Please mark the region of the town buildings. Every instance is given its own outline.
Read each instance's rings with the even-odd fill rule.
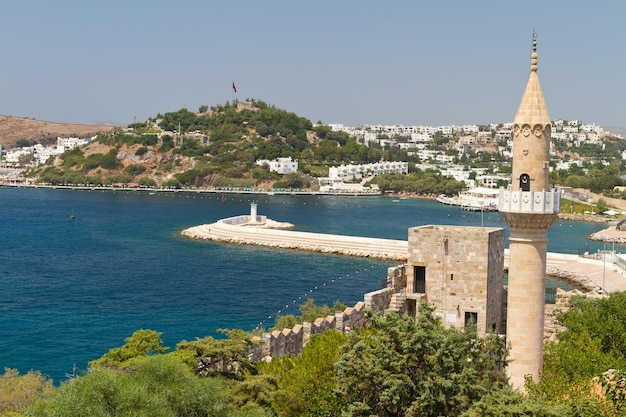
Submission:
[[[31,146],[9,149],[4,152],[5,153],[0,152],[0,156],[2,156],[5,164],[16,165],[20,163],[20,159],[26,156],[32,156],[32,165],[45,164],[49,158],[60,155],[64,152],[86,144],[96,137],[84,138],[73,137],[67,138],[57,137],[57,146],[46,146],[39,144],[35,144]]]

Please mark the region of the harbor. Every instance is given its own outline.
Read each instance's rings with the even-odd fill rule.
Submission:
[[[447,205],[455,206],[467,211],[497,211],[498,207],[499,189],[496,189],[484,187],[477,187],[469,190],[460,192],[458,195],[452,197],[444,195],[440,195],[436,199],[437,202]]]
[[[283,230],[294,226],[289,223],[279,222],[257,214],[257,206],[253,202],[250,214],[221,219],[213,223],[191,227],[183,230],[180,234],[189,238],[227,243],[300,250],[388,260],[405,261],[408,253],[408,241],[404,240],[386,239]],[[614,248],[593,254],[585,253],[578,255],[547,252],[547,275],[563,279],[579,289],[601,293],[626,290],[626,260],[616,253]],[[609,233],[614,237],[621,233],[626,240],[626,232],[616,231]],[[504,267],[508,269],[508,249],[506,249]],[[609,231],[605,230],[597,233],[604,233],[608,235]]]
[[[221,193],[125,191],[0,187],[1,213],[5,234],[1,253],[5,270],[5,286],[0,299],[7,309],[0,319],[4,337],[0,344],[0,366],[10,366],[25,372],[35,368],[61,381],[74,364],[84,370],[89,361],[118,345],[136,329],[145,328],[161,331],[166,346],[208,335],[218,337],[218,329],[231,328],[251,329],[280,309],[286,314],[296,313],[302,294],[318,303],[331,305],[338,300],[348,306],[363,300],[363,294],[380,289],[388,268],[403,261],[298,250],[207,241],[180,236],[182,230],[250,212],[250,202],[259,202],[259,213],[294,226],[272,232],[304,232],[406,241],[408,228],[428,224],[443,224],[477,226],[505,227],[499,212],[471,213],[427,199],[397,199],[380,196],[345,197],[329,195],[275,195],[224,193],[227,202],[222,202]],[[548,245],[548,267],[576,274],[584,274],[601,285],[603,266],[599,255],[605,243],[587,240],[588,236],[609,226],[596,223],[556,220]],[[605,270],[606,287],[610,292],[619,288],[608,255]],[[44,350],[28,342],[34,333],[48,348]],[[615,252],[625,252],[625,246],[615,243]],[[587,252],[590,259],[579,259]]]

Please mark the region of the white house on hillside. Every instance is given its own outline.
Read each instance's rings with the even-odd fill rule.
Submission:
[[[67,138],[57,137],[57,150],[56,154],[59,155],[68,150],[70,150],[88,143],[96,137],[81,139],[77,137],[71,137]]]
[[[329,167],[329,179],[347,181],[355,179],[360,179],[365,176],[374,176],[389,173],[393,173],[408,174],[408,162],[390,162],[388,161],[369,164],[355,165],[341,165],[337,167]]]
[[[288,174],[293,172],[297,172],[298,168],[298,161],[292,161],[291,157],[286,158],[277,158],[271,161],[269,160],[257,160],[256,164],[261,166],[267,164],[272,172],[276,172],[280,174]]]

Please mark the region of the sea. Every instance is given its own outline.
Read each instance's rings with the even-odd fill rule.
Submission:
[[[219,330],[237,328],[249,331],[271,327],[277,314],[299,314],[298,307],[310,297],[318,304],[332,305],[337,301],[349,306],[363,300],[363,294],[381,288],[387,269],[397,262],[299,251],[192,240],[179,235],[183,229],[228,217],[250,214],[250,202],[258,202],[258,213],[274,220],[295,224],[293,230],[406,240],[408,228],[428,224],[507,227],[498,212],[467,212],[429,200],[366,196],[281,195],[219,193],[80,190],[0,187],[0,370],[13,367],[23,373],[36,369],[60,384],[75,370],[85,371],[90,361],[119,346],[136,330],[149,329],[161,332],[164,345],[174,350],[179,341],[206,337],[223,337]],[[548,251],[564,253],[596,252],[602,245],[588,240],[587,236],[607,226],[601,224],[557,220],[549,231]],[[552,280],[546,285],[568,287],[563,283]]]

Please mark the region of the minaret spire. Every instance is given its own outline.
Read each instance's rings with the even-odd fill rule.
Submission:
[[[548,167],[551,135],[551,121],[537,72],[537,36],[533,31],[530,71],[529,78],[514,120],[513,133],[514,137],[513,156],[513,174],[512,178],[514,191],[526,184],[525,191],[532,190],[541,191],[549,189],[548,183],[549,175]],[[532,182],[523,184],[520,181],[521,175],[530,175]],[[527,185],[532,188],[527,189]]]

